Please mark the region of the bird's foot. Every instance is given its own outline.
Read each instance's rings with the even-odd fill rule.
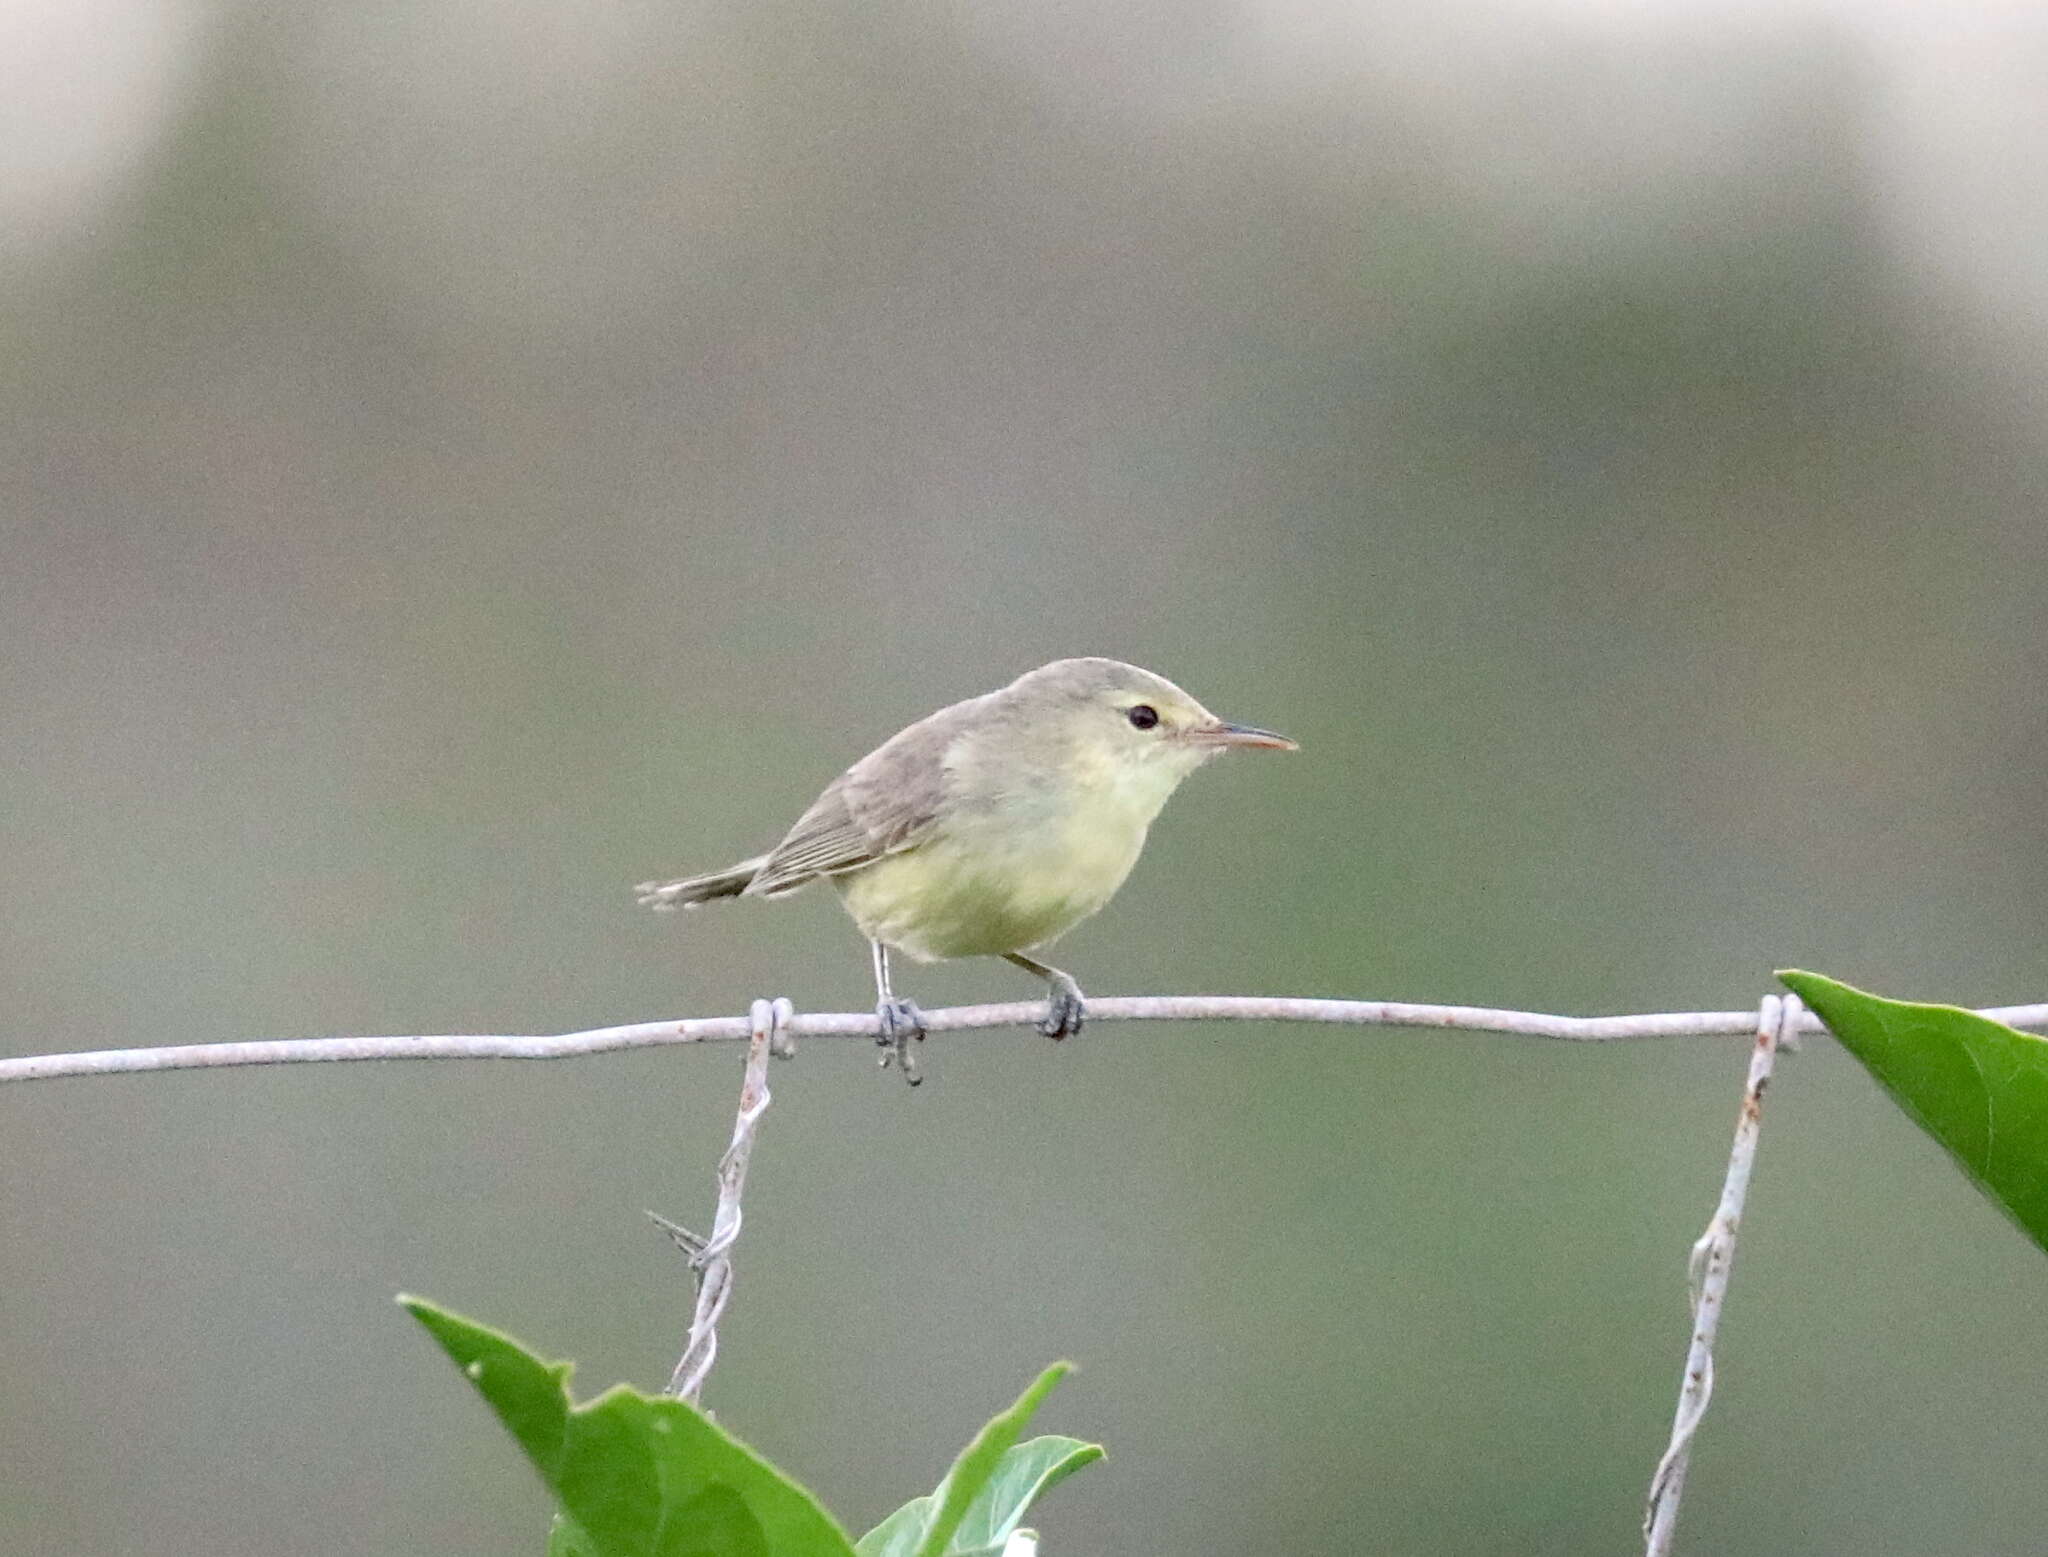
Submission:
[[[1056,1041],[1079,1034],[1085,1019],[1085,1001],[1081,989],[1072,977],[1062,973],[1051,978],[1046,1018],[1038,1025],[1042,1034]]]
[[[877,1013],[880,1024],[876,1043],[883,1049],[881,1064],[885,1069],[894,1064],[899,1068],[906,1082],[913,1086],[921,1084],[922,1077],[910,1047],[912,1040],[922,1041],[927,1033],[921,1012],[913,1001],[906,999],[890,999],[879,1003]]]

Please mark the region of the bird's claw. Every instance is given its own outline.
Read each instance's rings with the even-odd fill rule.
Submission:
[[[913,1039],[921,1042],[927,1033],[921,1012],[913,1001],[906,999],[892,999],[881,1002],[876,1009],[880,1023],[876,1042],[882,1048],[881,1065],[887,1069],[892,1063],[899,1068],[906,1082],[913,1086],[919,1085],[923,1079],[909,1045]]]
[[[1045,1018],[1039,1025],[1039,1032],[1056,1041],[1079,1034],[1085,1021],[1085,1002],[1083,994],[1077,983],[1069,976],[1062,975],[1052,981]]]

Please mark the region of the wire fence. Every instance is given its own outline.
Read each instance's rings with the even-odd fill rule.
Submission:
[[[410,1060],[559,1059],[669,1046],[747,1041],[749,1048],[732,1139],[718,1166],[718,1195],[711,1234],[701,1237],[662,1216],[653,1217],[686,1253],[697,1287],[688,1339],[667,1391],[696,1403],[718,1351],[717,1327],[733,1290],[732,1251],[742,1228],[742,1199],[750,1157],[771,1095],[765,1081],[768,1057],[791,1057],[796,1038],[883,1038],[882,1024],[874,1013],[797,1014],[787,999],[756,1000],[748,1017],[674,1018],[543,1036],[449,1035],[287,1039],[57,1053],[0,1060],[0,1083],[275,1064]],[[1754,1011],[1667,1013],[1582,1017],[1476,1007],[1289,997],[1163,996],[1094,999],[1087,1006],[1090,1022],[1139,1021],[1301,1022],[1344,1026],[1443,1029],[1571,1042],[1599,1042],[1753,1035],[1729,1166],[1713,1219],[1692,1250],[1689,1269],[1693,1321],[1670,1441],[1653,1472],[1644,1517],[1645,1557],[1669,1557],[1692,1446],[1713,1391],[1715,1343],[1760,1133],[1762,1102],[1777,1054],[1824,1027],[1795,997],[1772,994]],[[923,1013],[926,1031],[937,1034],[1035,1027],[1044,1010],[1038,1001],[944,1008]],[[2048,1030],[2048,1004],[1983,1009],[1979,1014],[2021,1030]]]

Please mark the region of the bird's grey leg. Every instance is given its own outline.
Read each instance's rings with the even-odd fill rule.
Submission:
[[[1006,961],[1047,981],[1049,993],[1047,1014],[1038,1030],[1057,1041],[1081,1032],[1085,1016],[1083,993],[1075,980],[1065,972],[1038,962],[1027,956],[1015,952],[1003,954]]]
[[[922,1015],[913,1001],[895,997],[891,989],[888,950],[880,941],[870,941],[877,992],[877,1013],[881,1024],[877,1041],[884,1051],[882,1065],[897,1064],[909,1085],[919,1085],[922,1079],[908,1045],[912,1039],[922,1040],[926,1035]]]

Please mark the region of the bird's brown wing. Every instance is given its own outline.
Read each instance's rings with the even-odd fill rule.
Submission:
[[[938,816],[946,782],[945,755],[955,733],[957,705],[904,730],[832,782],[769,855],[746,889],[747,895],[770,896],[792,891],[817,877],[839,874],[917,845],[930,834]]]

